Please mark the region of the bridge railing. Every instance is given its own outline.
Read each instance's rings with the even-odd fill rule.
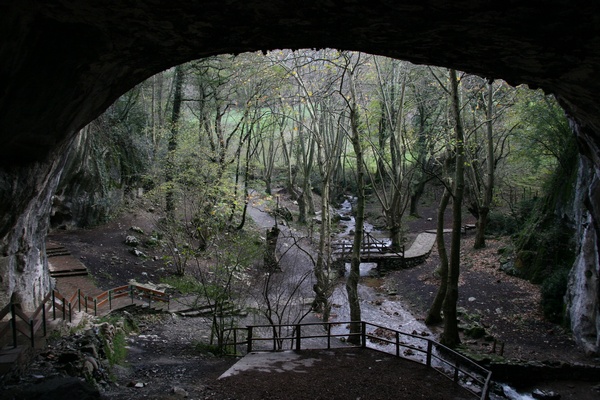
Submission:
[[[347,339],[351,336],[360,336],[360,345],[351,347],[361,347],[379,351],[426,365],[452,380],[482,400],[488,399],[491,380],[491,372],[451,349],[426,337],[410,334],[367,322],[361,321],[361,332],[351,334],[347,332],[336,333],[333,327],[338,325],[345,326],[351,322],[287,324],[277,325],[253,325],[242,328],[231,328],[228,337],[234,340],[225,343],[225,347],[238,356],[240,347],[248,353],[255,351],[277,351],[286,348],[298,351],[305,349],[325,349],[349,347]],[[337,338],[345,340],[334,340]]]
[[[393,251],[389,243],[388,242],[375,237],[369,232],[364,232],[361,247],[361,253],[366,254],[379,254],[384,253],[395,254],[400,257],[404,256],[405,249],[403,245],[399,251]],[[352,246],[352,242],[342,242],[338,241],[331,244],[334,251],[342,255],[342,257],[346,256],[351,252]]]
[[[15,349],[17,345],[19,336],[25,337],[34,348],[36,334],[41,330],[44,337],[47,333],[47,322],[50,318],[72,322],[74,311],[83,311],[96,316],[102,312],[114,310],[113,300],[123,297],[129,297],[132,303],[137,299],[146,300],[151,307],[153,301],[167,303],[167,310],[170,304],[170,296],[163,292],[137,285],[124,285],[101,293],[95,297],[89,296],[79,289],[68,299],[56,290],[49,292],[34,311],[29,315],[23,311],[18,303],[9,303],[0,310],[0,344],[6,343],[9,335]]]

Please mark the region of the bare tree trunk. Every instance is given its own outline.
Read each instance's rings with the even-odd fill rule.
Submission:
[[[462,204],[464,192],[464,134],[460,110],[460,104],[458,88],[458,81],[456,71],[451,68],[450,73],[452,112],[453,111],[455,122],[456,156],[455,166],[456,164],[455,176],[453,188],[453,204],[452,208],[453,214],[452,233],[450,259],[448,273],[448,285],[443,305],[444,321],[444,328],[441,338],[441,343],[449,347],[456,347],[460,342],[457,317],[458,283],[460,268],[460,249],[462,214]]]
[[[366,199],[365,196],[365,185],[363,152],[360,139],[358,107],[356,103],[356,95],[353,76],[353,70],[349,67],[349,79],[351,95],[350,104],[350,120],[352,135],[351,140],[356,157],[357,187],[357,202],[355,218],[355,230],[352,248],[351,265],[350,272],[346,283],[346,287],[348,295],[351,321],[350,326],[350,334],[347,341],[354,344],[361,344],[361,331],[362,327],[360,302],[358,294],[358,283],[360,275],[360,254],[364,230],[364,216]]]
[[[490,208],[493,198],[495,167],[493,135],[493,126],[492,122],[493,114],[493,82],[491,79],[488,83],[487,102],[487,120],[486,125],[487,129],[486,133],[487,147],[487,161],[486,165],[487,169],[487,175],[483,203],[479,210],[476,233],[474,244],[475,249],[483,248],[486,246],[485,239],[485,230]]]
[[[329,299],[331,292],[331,280],[329,272],[329,251],[330,229],[329,196],[329,191],[328,178],[326,177],[323,183],[321,201],[322,220],[321,221],[321,230],[319,240],[319,247],[316,264],[314,269],[316,281],[313,287],[315,294],[315,299],[313,303],[313,307],[317,312],[321,312],[323,317],[323,322],[328,322],[330,311]]]
[[[448,280],[448,257],[445,244],[444,233],[444,215],[451,195],[450,191],[446,189],[442,196],[438,210],[437,219],[437,224],[436,239],[438,252],[440,259],[440,265],[437,271],[440,277],[440,286],[426,317],[425,322],[428,325],[436,324],[442,321],[442,316],[441,314],[443,302],[446,295]]]
[[[174,86],[175,87],[174,92],[173,105],[171,119],[171,133],[168,144],[168,153],[166,165],[165,178],[167,189],[165,196],[166,207],[166,211],[170,218],[174,217],[175,204],[174,203],[174,190],[173,186],[175,163],[174,158],[178,140],[179,128],[179,121],[181,112],[183,80],[184,76],[183,67],[180,65],[175,67]]]

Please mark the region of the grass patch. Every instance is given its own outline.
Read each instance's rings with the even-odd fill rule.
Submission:
[[[127,354],[126,342],[127,344],[126,335],[124,332],[118,332],[114,337],[112,341],[112,345],[108,344],[106,339],[104,339],[105,353],[106,357],[109,362],[111,366],[124,364]]]

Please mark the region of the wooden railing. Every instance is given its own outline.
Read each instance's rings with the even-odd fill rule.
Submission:
[[[388,243],[375,237],[369,232],[363,232],[363,239],[361,243],[361,258],[367,258],[371,255],[382,254],[392,254],[399,258],[404,258],[405,250],[403,245],[399,251],[393,251]],[[353,246],[352,242],[346,241],[332,242],[332,247],[335,255],[341,259],[345,259],[349,257]]]
[[[447,347],[430,339],[421,336],[410,334],[367,322],[361,321],[361,332],[351,334],[347,332],[333,333],[332,327],[338,325],[345,326],[351,322],[289,324],[277,325],[254,325],[243,328],[232,328],[229,337],[234,340],[224,345],[234,349],[234,354],[239,346],[244,346],[247,353],[254,351],[276,351],[287,347],[284,343],[289,342],[289,348],[298,351],[306,349],[332,348],[332,339],[339,338],[345,340],[346,346],[340,340],[338,347],[348,347],[346,338],[353,336],[360,336],[360,347],[368,348],[420,363],[434,369],[482,400],[488,399],[491,380],[491,372],[469,359]],[[265,343],[269,343],[268,348],[260,345]],[[322,327],[326,327],[324,333]]]
[[[113,310],[114,306],[113,301],[122,297],[129,297],[132,304],[137,299],[145,299],[150,307],[153,301],[167,303],[167,310],[170,304],[169,294],[137,285],[126,285],[110,289],[94,297],[87,295],[79,289],[69,298],[64,297],[60,292],[54,290],[47,294],[40,304],[32,314],[28,315],[21,310],[20,304],[10,303],[0,310],[0,319],[3,323],[0,327],[0,343],[6,342],[6,336],[11,335],[13,347],[17,348],[18,336],[22,336],[28,339],[32,347],[35,346],[35,336],[42,328],[42,335],[47,336],[47,321],[50,317],[54,320],[59,319],[71,322],[75,311],[83,311],[97,316],[100,312]],[[5,320],[9,313],[11,318]]]

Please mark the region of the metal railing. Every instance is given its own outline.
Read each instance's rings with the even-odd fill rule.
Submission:
[[[97,316],[100,312],[114,310],[113,300],[123,297],[129,297],[132,305],[136,299],[146,300],[151,307],[153,301],[167,303],[167,310],[170,305],[170,296],[163,292],[137,285],[124,285],[101,293],[95,297],[89,296],[79,289],[68,299],[55,289],[47,294],[33,313],[28,315],[23,311],[18,303],[10,303],[0,310],[0,343],[6,342],[6,336],[11,335],[12,345],[16,349],[19,336],[23,336],[35,347],[35,336],[41,328],[43,337],[47,335],[47,319],[60,319],[71,322],[75,311],[88,313]],[[10,313],[10,319],[5,319]]]
[[[277,351],[286,348],[298,351],[305,349],[331,349],[335,344],[331,339],[344,338],[345,345],[340,341],[338,347],[358,347],[367,348],[389,354],[425,365],[434,369],[482,400],[488,399],[491,380],[491,371],[487,370],[468,358],[441,344],[425,337],[401,332],[387,327],[360,321],[361,331],[357,333],[333,333],[332,326],[351,324],[351,322],[310,323],[273,325],[254,325],[243,328],[230,328],[232,340],[224,345],[229,348],[233,348],[236,354],[239,346],[244,346],[247,353],[255,351]],[[348,346],[350,336],[360,336],[360,345]],[[310,327],[326,328],[315,330]],[[263,343],[269,343],[266,348]]]

